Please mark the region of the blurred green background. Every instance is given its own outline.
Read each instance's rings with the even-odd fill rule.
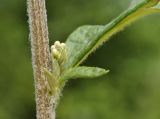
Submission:
[[[88,58],[88,60],[84,62],[85,65],[102,67],[103,68],[110,69],[110,73],[106,76],[91,80],[85,79],[73,80],[66,85],[61,101],[57,110],[57,119],[160,119],[160,40],[160,15],[155,14],[147,17],[140,20],[116,35],[112,37],[110,41],[106,43]],[[34,88],[31,62],[30,43],[28,39],[28,33],[29,35],[26,8],[26,0],[0,0],[0,119],[35,119],[35,109]],[[48,12],[48,19],[50,38],[50,45],[56,40],[65,41],[68,35],[80,25],[89,24],[106,24],[123,11],[129,6],[129,0],[116,0],[118,1],[110,0],[46,0]]]

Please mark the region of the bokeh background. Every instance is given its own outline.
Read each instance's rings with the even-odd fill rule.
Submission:
[[[160,15],[155,14],[144,18],[133,24],[122,32],[119,33],[111,38],[109,42],[106,43],[90,56],[83,64],[90,66],[96,66],[108,69],[110,69],[110,73],[106,76],[95,79],[87,80],[89,79],[79,79],[70,81],[65,88],[57,112],[57,119],[160,119]],[[28,28],[26,8],[26,0],[0,0],[0,119],[36,119],[35,114],[34,83],[32,72],[30,47],[30,43],[28,37],[29,32]],[[65,41],[69,34],[79,26],[86,24],[106,24],[128,7],[130,2],[129,0],[50,0],[46,0],[48,12],[48,18],[50,41],[50,45],[56,40]]]

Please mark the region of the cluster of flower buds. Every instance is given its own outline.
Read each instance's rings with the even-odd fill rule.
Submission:
[[[63,64],[65,60],[66,60],[67,56],[67,51],[66,44],[65,43],[61,43],[58,41],[57,40],[54,44],[54,45],[51,46],[51,52],[52,58],[56,59],[61,66],[62,62]]]

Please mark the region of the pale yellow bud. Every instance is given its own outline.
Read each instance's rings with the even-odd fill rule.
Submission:
[[[65,43],[61,43],[61,47],[64,48],[66,48],[66,44]]]
[[[65,43],[61,43],[58,41],[57,40],[54,44],[54,45],[51,46],[51,51],[52,57],[58,61],[59,63],[60,64],[61,64],[66,60],[67,56],[67,51],[66,44]]]
[[[53,57],[53,58],[58,59],[61,57],[61,53],[56,49],[54,45],[52,46],[51,47],[51,53]]]
[[[54,44],[55,47],[60,47],[61,45],[62,44],[58,41],[57,40]]]

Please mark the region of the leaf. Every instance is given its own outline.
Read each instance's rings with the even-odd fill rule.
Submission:
[[[135,6],[143,1],[144,0],[132,0],[130,6],[128,7],[132,8],[130,7],[135,7]]]
[[[55,87],[57,87],[57,80],[51,72],[44,68],[44,70],[43,71],[47,79],[49,85],[49,89],[50,88],[52,93],[56,92],[55,91]]]
[[[75,67],[70,69],[66,71],[61,75],[60,79],[64,81],[66,80],[80,78],[95,78],[106,74],[110,71],[108,70],[106,70],[101,68],[93,67],[89,67],[81,66],[79,67]]]
[[[133,7],[140,3],[144,2],[144,4],[145,4],[149,7],[151,7],[155,5],[160,1],[158,0],[132,0],[130,8],[131,7]],[[146,6],[145,5],[145,7],[146,7]]]
[[[159,12],[160,8],[160,2],[155,6],[154,5],[153,9],[157,9]]]
[[[91,53],[98,47],[106,41],[112,36],[116,33],[123,29],[125,27],[139,18],[148,14],[151,14],[156,12],[160,12],[160,10],[158,7],[154,8],[159,1],[160,0],[143,0],[143,1],[137,4],[130,8],[126,11],[121,14],[115,19],[108,24],[103,26],[104,25],[90,25],[82,26],[75,30],[68,38],[66,42],[66,44],[68,48],[68,55],[69,59],[68,60],[65,64],[65,69],[68,69],[77,66],[85,60],[90,53]]]

